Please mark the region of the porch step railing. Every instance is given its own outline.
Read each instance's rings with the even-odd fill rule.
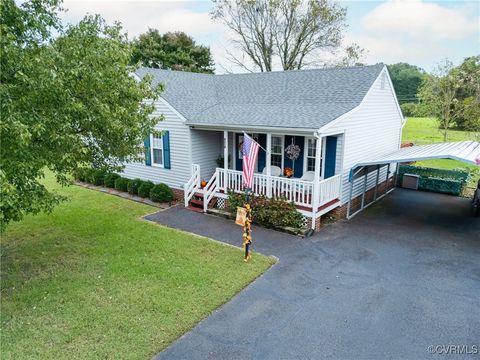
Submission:
[[[185,184],[184,189],[184,197],[185,207],[188,207],[189,203],[190,200],[198,189],[200,189],[200,165],[196,164],[192,164],[192,175],[188,182]]]
[[[204,203],[203,201],[204,212],[206,212],[208,208],[208,205],[215,195],[219,190],[218,179],[219,177],[218,172],[219,174],[219,170],[217,167],[217,169],[203,190],[204,192]]]

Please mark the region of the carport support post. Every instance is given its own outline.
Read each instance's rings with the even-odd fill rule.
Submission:
[[[354,177],[354,175],[352,175],[352,178],[350,183],[350,187],[348,203],[347,210],[347,220],[350,216],[351,208],[351,203],[353,192]]]
[[[377,165],[376,182],[374,193],[374,202],[377,198],[377,194],[379,178],[380,169],[380,165]]]
[[[388,190],[388,182],[390,171],[390,162],[387,166],[386,176],[385,189],[385,195],[387,194]]]
[[[361,208],[362,209],[364,208],[365,196],[367,185],[368,173],[368,169],[367,167],[367,171],[365,175],[364,176],[364,182],[362,195]]]

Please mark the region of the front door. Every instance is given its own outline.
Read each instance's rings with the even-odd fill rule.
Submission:
[[[326,138],[325,159],[325,173],[324,177],[325,179],[331,177],[335,175],[336,161],[337,138],[336,136],[329,136]]]

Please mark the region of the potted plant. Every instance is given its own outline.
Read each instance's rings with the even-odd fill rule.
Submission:
[[[288,178],[291,178],[294,174],[294,170],[292,168],[288,167],[287,166],[284,170],[284,176]]]
[[[217,166],[217,167],[222,168],[224,167],[224,156],[220,155],[219,155],[216,160]],[[230,166],[231,157],[232,156],[228,155],[228,165]]]

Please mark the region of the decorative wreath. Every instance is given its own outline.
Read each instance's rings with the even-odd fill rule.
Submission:
[[[297,160],[300,154],[301,150],[299,146],[292,143],[286,147],[285,152],[290,160]]]

